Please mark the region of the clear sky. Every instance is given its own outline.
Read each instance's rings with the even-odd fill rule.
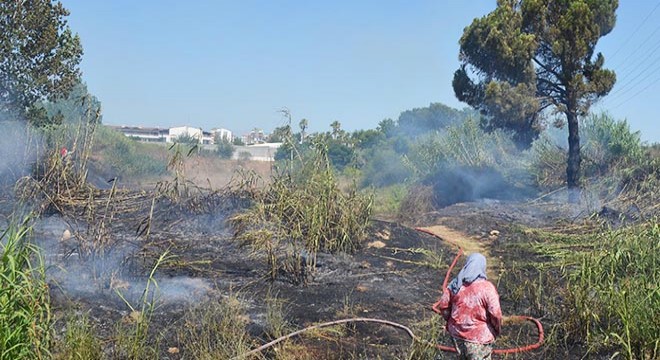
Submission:
[[[291,111],[295,128],[301,118],[308,118],[311,131],[327,131],[331,122],[338,120],[347,131],[375,128],[383,118],[397,118],[402,111],[439,102],[458,108],[466,106],[456,100],[451,85],[452,76],[458,65],[458,41],[465,26],[494,9],[496,0],[411,0],[309,1],[280,0],[193,1],[61,0],[70,12],[69,25],[81,38],[85,54],[82,61],[83,78],[89,89],[103,103],[104,123],[115,125],[168,126],[187,125],[209,129],[223,126],[239,135],[256,127],[268,132],[286,122],[277,110],[286,107]],[[618,119],[627,119],[633,129],[641,131],[643,140],[660,143],[660,0],[620,0],[617,25],[611,34],[601,40],[597,49],[605,55],[607,66],[617,71],[618,81],[611,94],[593,109],[608,111]]]

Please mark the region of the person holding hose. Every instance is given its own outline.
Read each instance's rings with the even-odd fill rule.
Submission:
[[[486,259],[482,254],[474,253],[467,258],[466,263],[459,273],[444,290],[438,307],[447,322],[446,329],[452,337],[458,354],[458,358],[462,360],[490,360],[494,341],[500,335],[502,316],[498,293],[494,285],[486,278]]]

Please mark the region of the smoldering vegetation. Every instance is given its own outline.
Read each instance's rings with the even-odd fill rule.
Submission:
[[[378,129],[348,133],[335,126],[332,132],[301,136],[290,130],[269,178],[244,170],[237,171],[229,185],[215,190],[189,181],[186,163],[205,155],[182,143],[171,148],[160,169],[138,165],[153,160],[149,152],[88,119],[42,130],[19,128],[31,140],[19,146],[6,144],[6,160],[16,164],[3,191],[3,213],[10,230],[3,235],[4,259],[19,259],[21,275],[4,276],[12,293],[3,315],[32,303],[21,342],[37,345],[10,354],[20,357],[73,359],[232,358],[271,340],[318,322],[366,316],[400,322],[411,327],[420,338],[447,343],[438,319],[428,309],[455,249],[410,228],[440,224],[466,233],[500,259],[498,285],[507,314],[523,314],[545,319],[547,346],[519,358],[565,358],[575,356],[610,356],[624,350],[628,359],[653,356],[658,333],[641,309],[658,309],[653,283],[657,280],[657,154],[623,123],[603,114],[584,121],[585,182],[581,205],[568,204],[564,185],[565,147],[561,130],[549,130],[528,149],[522,151],[505,132],[484,132],[473,114],[455,112],[451,120],[425,120],[425,126],[411,132],[412,120],[399,129],[399,121],[382,121]],[[429,343],[415,342],[393,329],[370,325],[345,324],[286,341],[251,358],[401,358],[414,359],[441,356]],[[521,346],[535,341],[533,328],[511,323],[497,346],[501,348]],[[158,175],[158,182],[138,187],[127,178]],[[642,307],[620,312],[633,301]],[[417,115],[444,113],[415,109]],[[3,275],[13,271],[3,259]]]
[[[567,142],[567,129],[550,127],[528,148],[522,148],[515,142],[512,134],[500,130],[484,131],[479,124],[479,119],[472,114],[461,121],[435,121],[439,125],[430,131],[417,131],[415,139],[404,135],[395,121],[377,145],[355,151],[362,186],[372,186],[387,201],[388,196],[401,197],[402,189],[410,200],[402,199],[408,206],[399,213],[404,216],[436,210],[455,203],[485,200],[508,201],[531,201],[539,197],[561,203],[567,198],[566,180]],[[582,144],[582,175],[584,179],[581,194],[582,200],[576,210],[576,214],[600,213],[610,217],[614,215],[637,220],[656,216],[658,196],[651,188],[657,184],[658,159],[653,154],[653,147],[642,143],[638,134],[631,131],[627,123],[603,113],[589,116],[581,124]],[[419,197],[423,192],[429,192],[429,196]]]

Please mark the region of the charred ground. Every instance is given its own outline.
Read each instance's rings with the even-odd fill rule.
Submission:
[[[439,238],[415,230],[414,226],[442,225],[460,232],[498,258],[498,284],[505,313],[531,315],[553,321],[547,312],[522,294],[512,294],[520,288],[508,288],[507,267],[516,257],[529,255],[505,250],[509,241],[523,241],[517,226],[548,227],[574,215],[569,208],[549,203],[538,204],[491,201],[457,204],[423,216],[417,223],[405,225],[386,221],[372,220],[368,237],[354,254],[320,254],[313,274],[306,285],[295,284],[283,277],[275,281],[268,280],[261,255],[237,244],[225,220],[238,207],[235,201],[216,194],[205,197],[206,206],[182,206],[163,200],[156,203],[149,236],[138,236],[139,221],[118,218],[109,234],[113,245],[100,257],[81,256],[75,239],[62,239],[64,230],[81,231],[82,219],[72,219],[71,215],[55,214],[45,218],[35,230],[49,258],[53,304],[59,319],[60,332],[64,332],[66,314],[87,314],[99,337],[104,339],[104,354],[111,358],[122,357],[114,348],[113,335],[118,324],[130,324],[135,314],[118,293],[122,294],[131,305],[139,302],[150,271],[158,257],[167,251],[174,257],[159,267],[157,274],[159,289],[155,294],[156,307],[151,322],[149,340],[163,359],[187,359],[187,344],[179,338],[180,329],[189,325],[190,309],[234,296],[240,299],[247,318],[248,330],[257,345],[273,338],[267,314],[273,299],[280,303],[287,329],[295,330],[323,322],[352,317],[365,317],[393,321],[410,327],[417,332],[441,331],[442,324],[429,308],[439,295],[438,289],[457,248]],[[358,358],[404,359],[410,356],[411,340],[405,332],[380,324],[357,323],[335,327],[331,332],[317,332],[290,340],[287,350],[295,358],[314,358],[335,359]],[[517,346],[536,342],[535,328],[517,323],[508,327],[498,347]],[[549,358],[542,350],[533,355],[527,353],[523,358]],[[267,358],[279,358],[274,347],[263,352]],[[499,230],[498,236],[492,235],[492,230]],[[438,341],[448,341],[442,335]]]

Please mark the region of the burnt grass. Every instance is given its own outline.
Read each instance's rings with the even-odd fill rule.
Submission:
[[[373,219],[368,237],[354,254],[319,254],[317,265],[305,284],[295,284],[284,276],[273,282],[266,277],[267,270],[260,256],[234,242],[225,220],[234,210],[216,198],[214,205],[201,211],[189,211],[166,202],[159,204],[149,237],[136,235],[137,222],[119,218],[111,229],[112,244],[102,256],[81,256],[76,239],[62,240],[62,229],[80,225],[80,219],[71,219],[59,214],[45,216],[35,230],[35,235],[45,249],[56,321],[56,333],[64,332],[66,314],[87,314],[98,337],[104,340],[104,354],[110,358],[114,358],[113,335],[118,324],[130,322],[130,307],[116,294],[119,290],[131,304],[137,304],[154,261],[167,250],[175,257],[157,270],[156,274],[160,289],[150,326],[150,342],[157,346],[160,359],[187,359],[185,343],[181,343],[177,335],[191,307],[234,294],[240,299],[249,319],[248,331],[259,345],[273,339],[267,332],[266,299],[273,296],[282,301],[284,314],[290,329],[296,330],[319,323],[353,317],[365,317],[393,321],[412,328],[418,335],[435,315],[430,308],[440,295],[439,289],[448,267],[456,253],[456,249],[436,237],[414,230],[415,226],[445,225],[484,243],[505,267],[514,262],[534,261],[533,254],[509,247],[509,242],[525,242],[518,226],[542,227],[582,216],[570,208],[553,204],[527,204],[516,202],[485,201],[457,204],[420,217],[416,223],[406,225]],[[318,359],[407,359],[411,348],[411,338],[401,330],[379,324],[357,323],[344,327],[343,335],[301,336],[292,340]],[[497,283],[505,315],[519,314],[541,318],[547,331],[558,318],[538,298],[534,287],[521,290],[518,284],[526,279],[532,283],[538,275],[528,268],[517,266],[515,271],[503,272]],[[514,347],[536,342],[536,330],[532,325],[517,324],[506,327],[496,347]],[[543,349],[507,358],[570,358],[571,353],[582,352],[578,347],[571,346],[562,351]],[[437,358],[453,358],[438,351]],[[501,231],[495,239],[490,234],[491,230]],[[444,336],[437,340],[448,345],[448,339]],[[180,351],[174,354],[167,351],[174,347]],[[265,352],[267,358],[272,357],[271,349]],[[463,263],[459,261],[454,275]]]

